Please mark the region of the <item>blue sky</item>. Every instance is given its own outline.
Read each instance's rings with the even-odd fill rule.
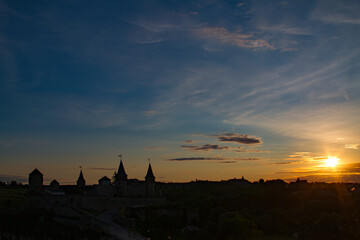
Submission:
[[[152,158],[153,171],[160,181],[186,181],[196,179],[218,180],[244,176],[250,180],[303,177],[310,179],[329,179],[333,177],[356,181],[360,180],[354,168],[360,161],[360,78],[360,3],[356,1],[109,1],[101,3],[97,1],[0,1],[0,179],[24,179],[35,166],[41,170],[48,181],[54,178],[63,183],[75,182],[81,164],[89,184],[106,175],[111,176],[118,164],[117,154],[124,153],[124,164],[130,178],[144,178],[148,159]],[[324,168],[324,160],[329,156],[337,156],[341,163],[337,169]]]

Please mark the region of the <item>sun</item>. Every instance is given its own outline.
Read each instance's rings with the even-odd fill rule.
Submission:
[[[332,168],[336,166],[338,163],[338,162],[340,159],[336,157],[328,157],[328,159],[324,160],[326,166],[328,167],[332,167]]]

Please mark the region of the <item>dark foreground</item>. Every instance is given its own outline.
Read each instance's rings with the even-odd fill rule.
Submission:
[[[125,208],[117,212],[116,222],[133,232],[151,239],[317,239],[360,239],[360,185],[354,184],[299,183],[288,184],[280,180],[257,183],[250,183],[239,180],[232,180],[224,182],[195,182],[184,184],[166,184],[158,183],[157,187],[167,200],[165,205],[133,208]],[[91,225],[80,226],[60,221],[51,207],[26,207],[27,191],[25,187],[10,188],[3,186],[0,190],[0,239],[43,239],[120,239],[109,235],[102,230]],[[96,215],[101,214],[83,206],[84,210]]]

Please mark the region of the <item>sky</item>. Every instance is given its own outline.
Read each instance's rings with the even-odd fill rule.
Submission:
[[[194,180],[221,180],[244,177],[252,181],[263,179],[284,179],[289,181],[298,177],[312,181],[360,181],[360,1],[352,1],[260,1],[255,0],[243,1],[147,1],[0,1],[0,181],[16,180],[26,183],[30,172],[36,167],[43,173],[45,184],[56,178],[61,184],[72,184],[76,182],[81,165],[87,184],[94,184],[103,176],[112,176],[119,164],[119,154],[123,154],[123,163],[129,178],[144,179],[150,159],[156,180],[164,182],[182,182]],[[337,167],[326,166],[326,159],[331,156],[339,159]]]

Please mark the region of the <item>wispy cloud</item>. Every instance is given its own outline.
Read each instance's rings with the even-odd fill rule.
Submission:
[[[344,119],[344,116],[359,116],[354,113],[360,111],[354,106],[342,104],[335,104],[331,106],[293,106],[293,108],[287,112],[280,112],[276,115],[271,113],[267,113],[267,120],[260,117],[266,114],[258,114],[241,118],[234,122],[253,124],[266,127],[284,135],[309,139],[316,139],[322,142],[338,142],[337,138],[345,136],[348,139],[355,140],[354,131],[359,131],[356,127],[352,129],[347,126],[354,125],[355,119]]]
[[[193,19],[198,16],[196,14],[185,14],[177,12],[171,11],[162,11],[158,14],[154,14],[151,16],[145,17],[143,16],[139,17],[135,20],[129,20],[128,22],[135,25],[139,26],[149,31],[159,33],[165,32],[182,31],[187,31],[195,29],[205,25]]]
[[[345,145],[345,148],[349,149],[353,149],[357,150],[360,149],[360,144],[349,144]]]
[[[326,15],[319,17],[314,17],[314,19],[317,19],[328,23],[337,24],[353,24],[360,25],[360,18],[350,18],[350,17],[339,14],[337,15]]]
[[[289,161],[287,162],[293,164],[302,163],[322,163],[323,161],[324,160],[328,158],[327,156],[324,156],[320,154],[309,152],[295,152],[291,154],[284,158],[285,161]],[[279,162],[275,164],[282,164],[282,162]]]
[[[96,103],[91,100],[87,101],[83,99],[76,98],[70,99],[69,98],[65,99],[61,97],[49,100],[49,104],[54,104],[57,108],[49,109],[45,114],[52,118],[54,122],[59,122],[67,124],[76,125],[80,125],[88,127],[103,128],[122,125],[122,124],[126,123],[128,113],[123,107],[113,103]]]
[[[286,156],[281,160],[274,163],[272,164],[279,165],[296,165],[317,167],[324,166],[324,160],[328,159],[328,156],[324,156],[324,155],[312,152],[293,152]]]
[[[329,62],[325,67],[322,62],[317,62],[318,68],[316,69],[304,62],[299,64],[303,66],[303,73],[298,77],[282,71],[278,72],[276,80],[277,84],[267,87],[265,81],[263,87],[258,87],[256,95],[249,97],[253,102],[243,107],[243,111],[228,117],[236,121],[225,121],[229,123],[248,124],[262,126],[268,128],[285,135],[313,139],[315,138],[324,141],[333,141],[340,137],[354,138],[354,130],[348,127],[353,126],[357,128],[355,122],[359,120],[359,109],[355,106],[354,98],[350,104],[343,97],[343,91],[334,89],[327,91],[323,91],[312,94],[313,90],[311,86],[316,86],[331,82],[340,89],[343,87],[336,76],[340,76],[349,69],[354,68],[356,64],[349,61],[357,55],[358,50],[355,49],[353,53],[344,58]],[[301,105],[296,96],[301,92],[303,96]],[[294,68],[288,64],[289,70]],[[351,85],[356,89],[359,85]],[[270,106],[276,104],[276,109]],[[239,112],[235,108],[233,112]],[[269,112],[265,106],[269,107]],[[344,118],[344,116],[353,116],[349,117]],[[331,100],[332,104],[328,104]]]
[[[290,26],[284,23],[280,23],[282,24],[266,25],[261,25],[257,26],[258,29],[264,31],[273,33],[277,33],[295,35],[312,35],[311,31],[310,30],[299,27]]]
[[[149,116],[151,116],[159,113],[157,112],[159,111],[151,110],[147,110],[149,111],[145,111],[144,113]]]
[[[360,25],[360,16],[359,18],[360,5],[358,1],[348,1],[322,0],[318,1],[318,5],[312,13],[311,16],[312,19],[322,21],[331,24],[351,24]]]
[[[326,47],[320,45],[308,48],[289,58],[289,62],[273,67],[256,66],[257,70],[250,73],[239,65],[233,66],[229,64],[226,68],[220,64],[206,63],[192,67],[193,71],[182,74],[182,80],[170,91],[159,97],[161,106],[171,111],[175,107],[179,109],[190,109],[192,114],[209,113],[228,124],[239,125],[248,125],[262,128],[281,135],[305,139],[324,141],[335,141],[339,138],[345,138],[349,141],[357,141],[355,132],[358,132],[359,110],[357,106],[358,97],[354,91],[348,91],[348,100],[344,98],[344,89],[359,89],[359,85],[354,80],[359,76],[356,70],[358,66],[358,58],[359,48],[354,48],[351,54],[345,55],[336,51],[330,52],[326,51]],[[198,95],[194,98],[187,98],[189,93],[203,88],[207,85],[208,93],[203,95]],[[350,78],[344,78],[344,73],[354,70],[354,76]],[[317,51],[331,55],[327,58],[313,53]],[[205,103],[197,106],[198,102]],[[239,67],[239,71],[233,70]]]
[[[225,28],[221,27],[204,27],[195,32],[197,35],[202,38],[207,38],[217,40],[223,43],[224,43],[236,46],[241,48],[258,49],[274,49],[274,46],[272,45],[267,41],[263,39],[257,38],[254,35],[250,34],[243,34],[236,32],[231,32]]]

